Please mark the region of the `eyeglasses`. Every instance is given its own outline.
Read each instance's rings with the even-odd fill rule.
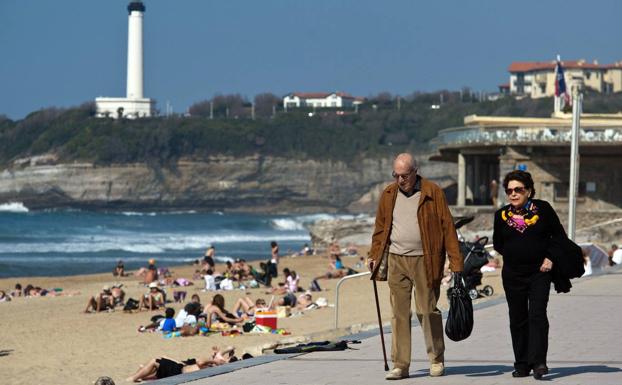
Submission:
[[[403,178],[401,179],[406,179],[410,177],[416,170],[417,169],[411,169],[411,171],[405,174],[397,174],[394,170],[392,173],[392,177],[396,179]]]
[[[518,194],[523,194],[526,192],[526,188],[524,187],[516,187],[514,188],[506,188],[505,191],[506,195],[510,195],[514,192]]]

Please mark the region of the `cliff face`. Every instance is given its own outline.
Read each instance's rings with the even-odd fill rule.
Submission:
[[[296,160],[268,157],[253,157],[237,158],[218,156],[205,161],[181,160],[172,169],[161,168],[155,169],[143,164],[122,164],[103,167],[85,163],[64,164],[47,157],[45,162],[19,160],[11,168],[0,171],[0,203],[11,201],[23,202],[29,208],[63,207],[104,208],[226,210],[269,212],[351,211],[368,212],[375,210],[375,194],[390,181],[391,159],[368,159],[353,165],[337,161]],[[421,170],[432,178],[446,179],[456,167],[445,163],[428,164],[423,157]]]

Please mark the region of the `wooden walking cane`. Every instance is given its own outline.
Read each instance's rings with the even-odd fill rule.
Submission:
[[[375,299],[378,318],[382,348],[384,360],[384,369],[385,371],[389,371],[389,367],[387,361],[386,351],[384,338],[383,333],[383,329],[380,310],[379,303],[377,287],[376,280],[372,280],[373,284]]]

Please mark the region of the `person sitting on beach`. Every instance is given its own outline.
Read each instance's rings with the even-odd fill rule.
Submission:
[[[303,247],[297,254],[299,256],[306,256],[311,255],[313,254],[313,250],[306,242]]]
[[[155,259],[151,258],[153,259],[149,259],[147,268],[140,268],[134,275],[138,277],[143,277],[143,283],[147,285],[158,280],[158,270],[155,263],[156,263]]]
[[[110,290],[113,300],[114,306],[121,305],[122,307],[125,302],[125,292],[122,288],[123,284],[113,284]]]
[[[235,289],[234,282],[231,277],[229,273],[226,273],[222,276],[224,277],[221,281],[220,279],[219,286],[218,284],[220,290],[233,290]]]
[[[223,273],[223,275],[226,275],[233,276],[234,271],[233,267],[233,263],[231,261],[227,260],[225,264],[225,269]]]
[[[214,274],[213,270],[211,268],[206,271],[206,273],[203,278],[205,281],[205,291],[213,291],[217,290]]]
[[[278,283],[278,286],[273,288],[269,291],[265,293],[267,294],[283,295],[289,292],[294,293],[298,291],[298,286],[299,278],[295,271],[291,271],[287,268],[283,268],[283,274],[285,277],[286,281]]]
[[[239,316],[237,317],[242,317],[245,315],[249,317],[253,317],[257,308],[267,308],[266,304],[265,299],[259,298],[253,303],[251,299],[247,296],[238,299],[236,303],[233,308],[233,312]]]
[[[185,305],[183,309],[179,311],[175,319],[176,327],[177,329],[181,329],[184,325],[193,326],[197,323],[197,318],[201,312],[201,304],[194,302],[190,302]]]
[[[287,276],[286,281],[287,290],[290,292],[295,293],[299,290],[298,285],[300,278],[294,270],[291,270],[289,275]]]
[[[16,283],[14,287],[14,290],[10,293],[11,297],[15,298],[16,297],[23,297],[22,286],[20,283]]]
[[[244,259],[236,259],[234,264],[233,271],[233,277],[238,281],[243,281],[247,279],[252,276],[251,272],[251,268],[246,262]]]
[[[149,292],[141,297],[139,304],[139,311],[144,309],[149,310],[156,310],[165,305],[165,295],[158,286],[158,282],[151,282],[148,287],[149,287]]]
[[[204,309],[204,312],[208,315],[207,320],[208,322],[207,327],[209,328],[213,322],[222,322],[227,323],[231,325],[235,325],[244,322],[245,318],[236,316],[229,312],[225,308],[225,301],[224,297],[220,294],[216,294],[213,298],[211,304]]]
[[[190,302],[196,303],[200,305],[201,303],[200,296],[196,293],[191,296],[191,300]]]
[[[117,264],[114,269],[113,272],[113,276],[125,277],[126,275],[124,268],[124,264],[122,260],[118,260]]]
[[[95,312],[99,312],[114,309],[114,300],[109,286],[104,286],[102,290],[97,297],[91,297],[87,303],[85,313]]]

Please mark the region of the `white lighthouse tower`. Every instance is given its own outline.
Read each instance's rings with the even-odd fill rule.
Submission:
[[[131,1],[127,8],[129,13],[128,24],[128,44],[127,67],[127,79],[126,98],[100,97],[96,98],[96,114],[98,117],[127,118],[136,118],[153,116],[155,112],[155,99],[144,98],[143,91],[143,16],[146,8],[142,1]]]

